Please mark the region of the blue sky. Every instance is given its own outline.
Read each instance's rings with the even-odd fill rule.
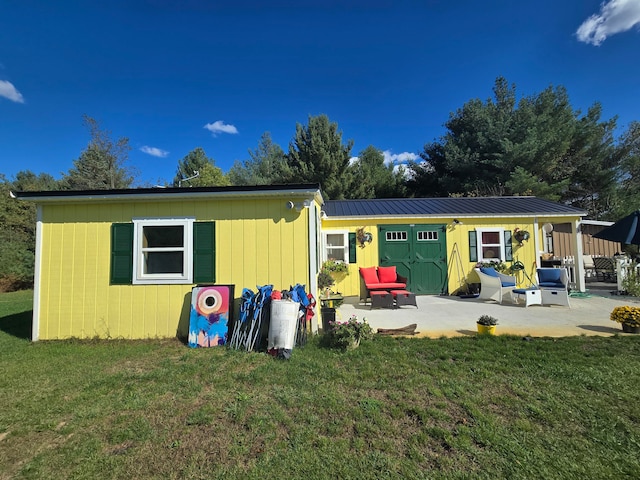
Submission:
[[[298,122],[306,125],[309,115],[326,114],[339,125],[344,140],[354,139],[354,156],[370,144],[386,152],[389,160],[397,162],[416,155],[426,143],[438,138],[450,113],[472,98],[487,99],[498,75],[517,85],[518,96],[536,94],[550,85],[565,85],[574,108],[585,110],[596,101],[602,102],[604,119],[618,115],[621,130],[640,117],[640,0],[542,0],[523,2],[510,0],[336,1],[198,1],[194,0],[64,1],[0,0],[0,172],[11,178],[20,170],[49,173],[59,179],[86,146],[90,136],[82,124],[83,113],[95,118],[116,138],[124,135],[130,139],[129,164],[138,170],[140,182],[152,183],[173,179],[178,161],[195,147],[202,147],[226,173],[235,160],[245,160],[266,130],[286,152]]]

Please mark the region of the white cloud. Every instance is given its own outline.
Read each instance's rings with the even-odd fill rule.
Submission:
[[[11,82],[0,80],[0,97],[4,97],[14,102],[20,103],[24,103],[24,99],[22,95],[15,87]]]
[[[219,120],[213,123],[208,123],[203,127],[208,130],[212,133],[214,137],[221,133],[234,134],[238,134],[238,130],[235,126],[226,124],[223,121]]]
[[[385,161],[385,164],[405,164],[418,158],[416,154],[408,152],[404,152],[399,154],[392,154],[390,150],[385,150],[383,153]]]
[[[139,149],[143,152],[150,155],[155,157],[164,158],[168,156],[170,152],[154,147],[144,146]]]
[[[600,12],[591,16],[582,23],[576,32],[577,37],[580,41],[598,46],[608,37],[615,34],[629,30],[635,26],[640,26],[640,0],[611,0],[603,4],[602,2]]]

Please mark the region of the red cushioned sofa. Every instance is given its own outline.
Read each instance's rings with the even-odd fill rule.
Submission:
[[[395,266],[383,267],[377,267],[359,267],[361,281],[360,296],[360,300],[366,302],[370,297],[370,290],[405,290],[408,279],[397,274]]]

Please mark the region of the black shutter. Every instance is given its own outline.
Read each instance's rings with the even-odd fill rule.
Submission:
[[[113,285],[126,285],[132,283],[133,261],[133,239],[134,225],[131,223],[113,223],[111,229],[111,252],[110,283]]]
[[[348,234],[349,236],[349,257],[348,261],[351,265],[351,263],[356,263],[356,250],[357,252],[356,243],[356,233],[352,232]]]
[[[473,262],[477,262],[478,259],[477,254],[477,235],[475,231],[470,231],[468,232],[469,238],[469,253],[470,261]]]
[[[512,236],[512,235],[511,231],[504,230],[504,234],[505,254],[505,261],[512,261],[513,259]]]
[[[197,222],[193,224],[193,283],[215,283],[215,226],[214,222]]]

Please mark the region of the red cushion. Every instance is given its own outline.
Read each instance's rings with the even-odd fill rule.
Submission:
[[[400,290],[406,288],[406,283],[401,283],[392,282],[388,283],[366,284],[367,288],[370,290]]]
[[[359,267],[360,273],[366,285],[367,284],[375,284],[379,283],[378,276],[376,272],[376,267]]]
[[[372,296],[382,296],[387,295],[390,293],[385,290],[379,290],[375,291],[371,291],[370,294]]]
[[[397,276],[396,270],[396,266],[382,267],[381,265],[378,269],[378,276],[381,283],[385,283],[396,282]]]

